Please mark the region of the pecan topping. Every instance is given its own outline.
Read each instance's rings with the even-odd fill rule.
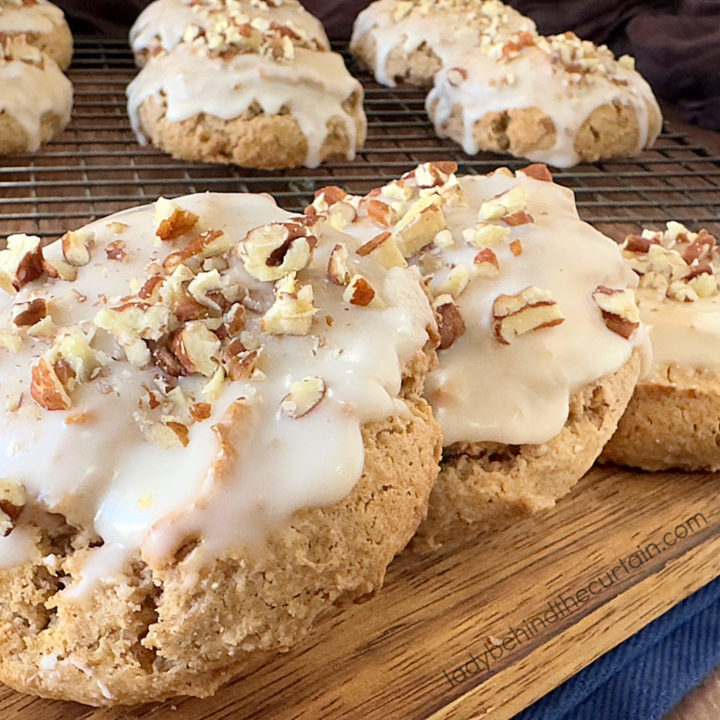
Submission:
[[[434,306],[439,316],[438,325],[438,330],[440,338],[440,343],[437,350],[443,350],[452,346],[456,340],[466,332],[466,325],[458,308],[450,295],[442,295],[435,299]]]
[[[613,289],[599,285],[593,293],[593,298],[601,310],[603,319],[608,329],[624,338],[628,339],[639,326],[639,311],[636,303],[635,294],[632,289]]]
[[[564,317],[549,291],[531,286],[513,295],[498,295],[493,304],[493,327],[496,338],[503,344],[508,344],[517,337],[526,333],[556,326],[564,322]]]

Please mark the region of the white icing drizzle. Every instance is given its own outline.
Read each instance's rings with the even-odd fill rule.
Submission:
[[[57,667],[58,659],[56,653],[47,653],[41,657],[39,664],[39,670],[42,672],[50,672],[54,671]]]
[[[181,121],[203,113],[227,120],[237,118],[255,102],[269,115],[278,114],[283,107],[295,117],[309,145],[305,163],[307,167],[317,167],[320,162],[320,151],[327,134],[327,125],[331,118],[341,119],[351,140],[347,159],[353,159],[358,135],[356,127],[357,117],[349,114],[342,105],[354,93],[362,92],[360,84],[348,73],[341,56],[335,53],[310,51],[304,48],[295,48],[293,62],[277,62],[273,58],[250,53],[239,54],[227,60],[210,56],[198,47],[178,45],[171,52],[148,63],[128,87],[128,110],[134,130],[143,145],[146,141],[138,114],[139,108],[147,98],[154,97],[166,104],[166,118],[170,121]]]
[[[20,564],[29,559],[37,560],[39,557],[39,553],[35,545],[35,539],[30,528],[22,526],[18,526],[12,533],[5,537],[0,537],[0,569],[9,568]]]
[[[33,4],[25,4],[9,0],[0,0],[0,32],[9,34],[20,33],[27,33],[46,34],[52,32],[54,28],[62,23],[64,19],[64,15],[61,9],[46,0],[38,0]]]
[[[41,129],[43,116],[47,113],[54,113],[59,116],[63,125],[69,122],[72,106],[72,85],[66,76],[61,72],[56,63],[35,48],[19,42],[6,42],[4,59],[0,48],[0,112],[5,112],[19,123],[27,135],[27,151],[36,151],[41,143]]]
[[[720,369],[720,296],[717,279],[720,275],[720,250],[711,235],[694,233],[679,223],[670,221],[664,231],[644,230],[641,236],[629,236],[623,245],[623,254],[640,277],[639,304],[641,319],[649,326],[653,357],[650,374],[663,374],[669,364],[691,369]],[[693,254],[686,263],[683,257],[692,243],[696,243],[701,255]],[[631,250],[633,238],[642,247],[635,246],[639,251]],[[647,251],[643,252],[642,241],[653,243],[644,247]],[[701,267],[704,272],[695,274]]]
[[[521,239],[522,254],[515,258],[505,243],[495,250],[502,271],[496,279],[474,279],[456,302],[469,330],[451,346],[439,354],[440,365],[428,378],[426,393],[444,433],[444,443],[493,441],[511,444],[544,443],[559,433],[567,419],[570,394],[584,386],[616,371],[628,360],[634,347],[640,347],[647,341],[645,333],[636,331],[629,341],[608,329],[591,294],[598,285],[616,289],[636,286],[636,282],[613,241],[579,219],[572,192],[555,184],[521,176],[512,178],[497,174],[484,177],[461,178],[469,207],[447,210],[449,229],[460,241],[463,228],[471,227],[482,202],[519,184],[525,188],[528,198],[527,207],[535,222],[511,228],[509,239]],[[495,340],[491,324],[493,299],[500,293],[513,294],[530,285],[549,290],[566,319],[559,326],[531,333],[505,346]],[[460,247],[442,252],[443,262],[471,261],[474,248]]]
[[[515,40],[510,36],[453,56],[436,76],[434,86],[426,99],[426,107],[439,136],[448,137],[447,124],[453,110],[459,107],[462,114],[464,133],[462,138],[456,137],[466,153],[475,155],[482,147],[473,136],[474,124],[488,113],[527,108],[537,108],[552,119],[556,133],[555,145],[547,150],[532,150],[525,155],[531,160],[550,163],[558,167],[569,167],[581,161],[574,145],[577,134],[584,121],[596,108],[609,103],[632,107],[637,118],[639,130],[634,152],[639,152],[653,143],[656,136],[650,136],[649,106],[659,118],[660,112],[649,85],[633,68],[631,59],[615,61],[610,51],[568,35],[534,39],[532,44],[511,52],[506,59],[502,59],[503,47]]]
[[[592,294],[599,285],[618,290],[637,286],[637,278],[622,257],[617,244],[579,219],[571,191],[558,185],[502,169],[490,175],[455,179],[451,174],[446,184],[420,190],[421,201],[439,193],[445,228],[420,240],[425,249],[410,260],[422,267],[433,296],[450,293],[467,329],[448,348],[438,351],[439,365],[426,380],[426,396],[443,431],[444,443],[492,441],[509,444],[544,443],[561,431],[568,416],[570,395],[587,384],[617,371],[629,358],[634,348],[648,348],[647,332],[641,326],[627,339],[609,329]],[[500,294],[513,295],[532,286],[549,292],[565,318],[561,324],[524,333],[505,345],[497,339],[493,321],[493,303]],[[359,217],[343,230],[368,240],[386,229],[397,234],[405,213],[418,196],[415,178],[404,176],[400,183],[393,183],[358,203]],[[480,214],[493,204],[495,197],[519,186],[526,202],[519,205],[534,221],[516,225],[490,218],[478,227],[499,230],[504,235],[478,247],[464,235],[474,231]],[[386,204],[399,219],[386,228],[367,213],[368,199]],[[482,246],[494,251],[500,270],[495,276],[481,273],[474,261]],[[520,255],[512,251],[511,242],[519,240]]]
[[[241,15],[246,16],[250,21],[259,18],[293,27],[308,38],[315,40],[321,48],[329,50],[329,43],[321,22],[309,13],[298,3],[291,0],[279,0],[277,4],[254,0],[205,0],[199,3],[194,0],[157,0],[147,6],[138,17],[130,31],[129,37],[131,46],[135,53],[149,51],[151,55],[160,50],[169,51],[182,41],[186,30],[194,26],[202,30],[208,29],[210,17],[226,14],[230,17]]]
[[[704,299],[690,307],[684,305],[665,303],[641,296],[639,305],[642,320],[650,326],[650,335],[653,353],[653,362],[651,373],[659,371],[671,364],[694,369],[720,369],[720,302],[717,296],[710,299]]]
[[[141,428],[161,420],[169,410],[140,404],[150,388],[161,397],[156,381],[158,367],[137,368],[104,330],[97,330],[91,346],[109,353],[101,375],[73,389],[71,410],[43,410],[29,397],[30,367],[54,339],[25,335],[18,353],[0,350],[0,409],[0,433],[5,443],[0,458],[0,476],[15,478],[24,485],[30,504],[65,515],[72,524],[101,537],[105,545],[90,550],[80,581],[70,592],[81,593],[98,580],[110,580],[137,551],[150,563],[158,562],[191,535],[203,541],[191,557],[193,563],[211,559],[245,543],[261,542],[266,532],[301,508],[330,504],[348,495],[361,474],[364,460],[361,425],[410,411],[399,397],[403,366],[425,345],[432,314],[415,272],[398,268],[389,271],[353,252],[358,242],[322,224],[311,228],[320,241],[308,266],[298,272],[298,283],[313,282],[317,312],[309,335],[261,334],[259,315],[247,309],[245,330],[263,345],[256,372],[251,379],[215,383],[195,373],[177,379],[186,402],[211,402],[211,416],[188,426],[188,446],[171,449],[147,440]],[[11,329],[10,313],[19,303],[38,298],[46,299],[57,338],[69,327],[90,328],[100,309],[114,306],[144,283],[147,262],[162,262],[169,252],[185,247],[186,239],[161,244],[156,238],[153,206],[123,212],[87,227],[95,236],[90,263],[79,268],[76,281],[35,280],[2,300],[1,326]],[[291,216],[277,207],[269,196],[206,194],[178,198],[175,205],[199,216],[197,230],[221,230],[236,244],[257,224],[284,221]],[[359,307],[343,301],[343,289],[327,281],[328,253],[337,242],[348,245],[351,272],[362,272],[386,303],[384,308]],[[293,419],[279,409],[293,382],[308,377],[322,377],[326,395],[307,415]],[[234,250],[222,276],[249,289],[253,306],[265,309],[273,302],[273,283],[252,279]],[[245,409],[230,435],[236,453],[223,463],[219,441],[213,428],[232,406]],[[110,242],[123,241],[127,260],[120,262],[105,258]],[[57,242],[46,249],[44,257],[57,260],[62,252]],[[0,564],[4,563],[3,546],[21,527],[0,543]]]
[[[390,53],[395,47],[401,46],[406,53],[411,53],[424,46],[431,50],[445,65],[455,56],[476,46],[481,36],[493,37],[499,32],[535,32],[534,22],[498,0],[417,0],[413,2],[399,2],[395,0],[377,0],[359,14],[354,24],[351,42],[351,48],[371,34],[376,40],[376,54],[373,71],[377,80],[382,84],[395,87],[395,79],[387,75],[387,60]]]

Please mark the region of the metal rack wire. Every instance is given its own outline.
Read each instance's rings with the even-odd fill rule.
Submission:
[[[528,163],[487,153],[468,158],[453,142],[437,139],[424,111],[424,93],[412,88],[385,89],[357,67],[343,46],[349,69],[362,81],[366,91],[365,106],[368,118],[368,141],[354,161],[329,163],[315,170],[256,171],[230,166],[206,165],[177,161],[155,149],[138,145],[131,131],[125,104],[125,87],[137,71],[125,39],[77,38],[75,59],[69,73],[75,89],[75,108],[70,126],[37,154],[6,157],[0,171],[0,236],[19,231],[51,237],[128,206],[154,201],[159,195],[172,196],[201,191],[270,192],[288,211],[302,210],[318,187],[337,183],[352,192],[364,192],[422,162],[434,159],[457,160],[462,173],[485,173],[503,164],[515,169]],[[617,239],[645,224],[656,228],[673,218],[697,230],[701,226],[720,233],[720,159],[667,126],[653,149],[636,158],[601,162],[554,173],[557,181],[575,190],[581,217]]]

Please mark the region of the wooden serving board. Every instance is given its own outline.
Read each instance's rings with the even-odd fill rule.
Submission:
[[[481,535],[457,551],[420,556],[407,549],[389,569],[385,588],[365,602],[336,609],[326,616],[303,645],[282,656],[270,658],[208,699],[185,699],[128,709],[94,709],[79,705],[28,698],[6,689],[0,692],[0,718],[18,720],[218,720],[222,718],[284,720],[364,719],[369,720],[453,720],[508,719],[720,574],[720,474],[635,473],[597,467],[554,509],[492,534]]]

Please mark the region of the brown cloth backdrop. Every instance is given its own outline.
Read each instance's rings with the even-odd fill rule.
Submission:
[[[720,131],[720,0],[599,0],[508,0],[510,4],[535,20],[541,32],[548,34],[572,30],[584,38],[608,44],[616,53],[630,53],[636,58],[638,68],[660,96],[676,104],[690,122]],[[149,3],[145,0],[55,0],[65,11],[75,32],[114,34],[125,33],[141,8]],[[304,5],[324,22],[331,39],[345,39],[349,37],[354,17],[370,0],[302,0]]]

